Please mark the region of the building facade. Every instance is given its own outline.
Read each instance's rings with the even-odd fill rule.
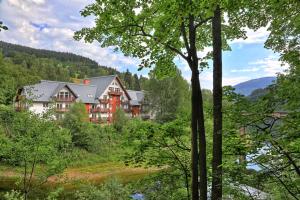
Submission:
[[[18,92],[15,104],[17,110],[28,109],[36,114],[40,114],[44,113],[50,109],[54,109],[56,118],[59,119],[63,118],[65,113],[68,112],[73,103],[78,102],[84,103],[89,118],[91,122],[100,123],[112,123],[113,115],[118,108],[123,109],[128,116],[135,117],[139,117],[143,113],[144,93],[141,91],[127,91],[120,80],[117,75],[111,75],[109,76],[105,76],[95,77],[83,80],[83,84],[43,80],[36,84],[23,87]]]

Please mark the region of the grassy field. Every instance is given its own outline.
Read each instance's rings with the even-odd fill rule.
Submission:
[[[35,188],[35,191],[33,191],[33,195],[42,197],[42,193],[45,193],[45,190],[50,191],[62,186],[67,197],[63,199],[71,199],[67,196],[72,195],[76,189],[78,189],[85,185],[91,184],[94,185],[99,185],[103,183],[108,179],[115,178],[125,184],[131,182],[141,179],[146,176],[156,172],[160,169],[156,168],[146,168],[140,167],[126,166],[122,162],[114,161],[108,161],[104,161],[101,157],[91,154],[85,152],[80,154],[80,157],[69,163],[69,167],[64,170],[63,173],[48,178],[46,183],[41,186]],[[23,169],[19,167],[14,167],[7,165],[0,165],[0,200],[1,198],[1,193],[14,189],[14,190],[18,190],[20,183],[23,171]],[[42,166],[38,166],[36,172],[37,174],[41,170]]]
[[[100,163],[87,166],[75,167],[70,167],[66,169],[63,173],[56,176],[49,177],[48,181],[44,185],[39,188],[36,188],[34,193],[39,193],[45,190],[50,191],[56,189],[54,188],[63,187],[65,192],[67,196],[77,189],[85,185],[89,184],[98,185],[102,183],[106,180],[110,178],[116,178],[122,182],[122,183],[126,183],[140,179],[146,176],[156,172],[160,169],[156,168],[144,168],[140,167],[138,168],[127,166],[121,163],[117,162],[109,162],[105,163]],[[23,171],[19,168],[8,166],[2,165],[0,168],[0,192],[4,192],[13,189],[19,189],[17,182],[19,181]]]

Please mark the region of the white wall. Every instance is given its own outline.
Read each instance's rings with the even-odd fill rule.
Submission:
[[[41,114],[46,112],[49,108],[50,107],[43,107],[43,103],[38,102],[34,102],[34,104],[33,102],[31,106],[30,104],[29,111],[30,111],[36,114]],[[47,105],[50,106],[50,105],[51,104]]]
[[[116,88],[119,88],[120,90],[123,94],[124,100],[127,101],[128,99],[126,95],[125,96],[125,92],[120,85],[116,79],[116,77],[109,86],[108,86],[100,97],[100,99],[103,99],[103,96],[106,95],[108,96],[106,97],[109,97],[108,93],[109,89],[109,87],[111,87],[115,89]]]

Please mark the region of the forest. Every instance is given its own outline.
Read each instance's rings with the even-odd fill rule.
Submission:
[[[205,1],[107,1],[99,0],[85,7],[81,12],[82,17],[93,16],[95,21],[92,27],[84,27],[73,34],[75,40],[83,40],[88,43],[95,41],[102,47],[116,47],[127,56],[139,58],[141,62],[137,69],[151,68],[148,78],[102,66],[91,60],[74,54],[35,49],[1,42],[0,75],[0,198],[7,200],[45,199],[50,200],[67,199],[90,200],[98,199],[111,200],[141,199],[148,200],[208,200],[235,199],[239,200],[270,199],[300,199],[300,36],[300,2],[283,0],[221,1],[217,0]],[[113,123],[109,125],[97,125],[88,121],[85,106],[81,103],[75,103],[63,119],[54,121],[52,111],[39,115],[27,111],[15,112],[13,102],[17,88],[43,79],[67,81],[75,81],[82,78],[117,73],[128,89],[141,90],[145,91],[150,110],[156,114],[152,120],[143,120],[139,118],[129,118],[120,108],[115,112]],[[246,38],[245,27],[254,30],[268,26],[269,35],[264,44],[269,49],[278,54],[281,62],[287,64],[288,68],[282,73],[278,73],[275,82],[265,88],[256,89],[248,97],[235,92],[235,88],[222,85],[223,70],[222,59],[222,52],[230,50],[230,41],[234,39]],[[213,89],[209,90],[202,88],[198,74],[212,66]],[[191,82],[186,81],[174,60],[179,57],[188,64],[191,74]],[[207,46],[213,49],[202,58],[198,52],[203,51]]]

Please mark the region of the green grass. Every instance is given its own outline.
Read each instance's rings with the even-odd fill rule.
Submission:
[[[154,168],[137,168],[130,166],[126,166],[120,162],[103,162],[99,163],[95,163],[90,165],[78,166],[75,167],[73,166],[68,167],[62,174],[64,178],[56,177],[55,181],[49,181],[41,187],[35,189],[32,193],[37,196],[41,197],[47,193],[54,190],[58,187],[63,187],[65,192],[67,196],[72,194],[72,191],[80,189],[84,185],[91,184],[95,185],[99,185],[103,183],[108,179],[114,177],[121,181],[123,183],[128,183],[142,178],[158,171],[160,169]],[[0,166],[0,174],[0,198],[2,193],[14,189],[20,189],[16,183],[20,179],[22,171],[21,168],[4,165]],[[88,162],[79,163],[82,165],[91,162],[96,162],[96,160],[90,160],[90,158],[87,158]],[[40,166],[37,168],[41,168]]]

